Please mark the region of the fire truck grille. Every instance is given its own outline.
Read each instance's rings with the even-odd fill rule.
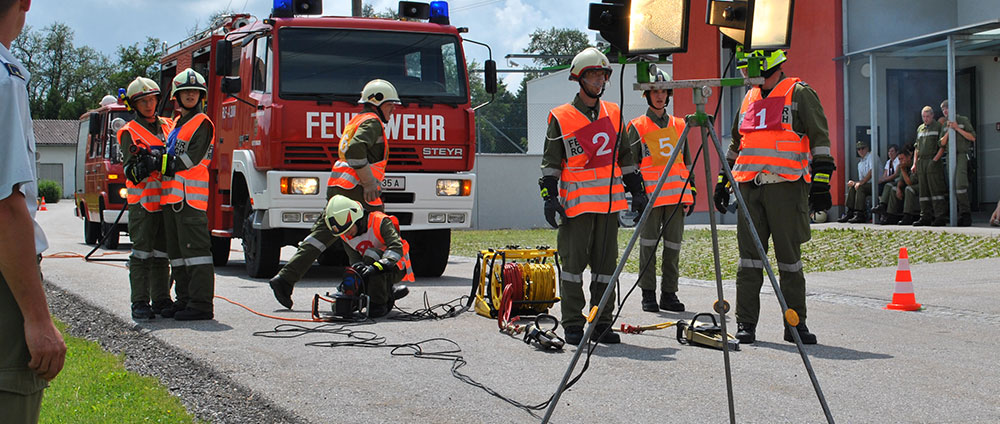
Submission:
[[[285,145],[283,157],[286,165],[315,167],[319,169],[330,169],[337,158],[337,149],[336,145],[321,145],[311,144],[309,145]]]
[[[413,213],[409,212],[387,212],[387,214],[394,216],[398,219],[400,226],[411,225],[413,217]]]
[[[390,147],[388,165],[392,167],[401,167],[399,166],[415,167],[419,170],[422,165],[422,161],[416,151],[416,148],[410,147],[396,148]]]

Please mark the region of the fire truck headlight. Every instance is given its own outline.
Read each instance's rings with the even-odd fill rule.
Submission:
[[[127,188],[121,188],[118,193],[121,198],[123,199],[127,199]]]
[[[318,193],[319,181],[317,177],[282,177],[280,181],[281,194],[306,195],[313,195]]]
[[[471,193],[471,180],[447,179],[439,179],[436,183],[436,192],[437,196],[469,196]]]

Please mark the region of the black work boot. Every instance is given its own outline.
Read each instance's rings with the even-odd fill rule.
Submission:
[[[900,225],[912,225],[916,221],[918,217],[916,215],[912,214],[904,214],[902,218],[898,223]]]
[[[919,219],[914,222],[913,222],[912,226],[918,227],[921,226],[929,226],[933,223],[933,219],[934,218],[921,216]]]
[[[898,214],[888,213],[884,214],[879,222],[880,225],[894,225],[900,222],[902,216]]]
[[[755,335],[756,323],[738,323],[738,331],[736,334],[736,338],[743,344],[750,344],[754,343],[756,338]]]
[[[152,312],[157,315],[160,315],[167,318],[171,317],[164,315],[164,310],[173,309],[174,302],[168,299],[167,300],[157,301],[153,302],[151,308]]]
[[[648,312],[658,312],[659,310],[657,303],[655,290],[649,289],[642,289],[642,303],[641,301],[642,310]]]
[[[659,307],[664,310],[674,312],[683,312],[685,309],[685,305],[681,303],[675,293],[662,292],[660,298],[659,303]]]
[[[207,320],[212,320],[214,317],[214,313],[210,311],[204,311],[188,307],[175,313],[173,319],[180,321]]]
[[[293,305],[293,302],[291,296],[293,289],[293,285],[284,279],[279,275],[277,275],[270,280],[269,284],[272,289],[274,296],[279,303],[286,308],[291,309]]]
[[[885,215],[886,213],[886,204],[884,203],[879,203],[878,205],[873,208],[869,211],[873,214],[881,215]]]
[[[966,227],[971,226],[972,222],[971,213],[963,213],[965,214],[961,214],[957,222],[957,226],[962,227]]]
[[[159,313],[162,317],[167,318],[173,318],[176,312],[186,309],[186,302],[179,301],[174,301],[171,305],[161,310]]]
[[[131,315],[133,320],[147,320],[154,319],[155,315],[152,309],[148,303],[142,302],[134,302],[131,307]]]
[[[842,217],[837,220],[838,223],[846,223],[850,220],[854,218],[856,211],[852,209],[849,209]]]
[[[599,322],[596,326],[594,331],[591,336],[591,340],[596,342],[608,344],[616,344],[620,343],[620,336],[612,330],[610,324],[600,324]]]
[[[855,224],[862,223],[868,223],[867,215],[863,212],[859,211],[855,213],[854,217],[847,221],[849,223]]]
[[[936,218],[931,224],[931,226],[937,227],[946,226],[949,224],[949,218],[947,217],[943,217],[941,218]]]
[[[583,327],[576,326],[564,327],[564,337],[567,344],[570,345],[576,346],[582,341],[584,333]]]
[[[368,318],[377,318],[382,317],[386,315],[390,312],[391,308],[390,304],[376,304],[370,306],[368,312]]]
[[[810,332],[804,322],[801,322],[795,327],[803,344],[816,344],[817,340],[816,336]],[[794,340],[790,330],[792,328],[786,324],[784,331],[784,340],[788,342],[794,342]]]
[[[406,284],[398,283],[391,286],[389,301],[387,305],[388,310],[392,310],[395,306],[395,301],[404,297],[409,294],[409,290]]]

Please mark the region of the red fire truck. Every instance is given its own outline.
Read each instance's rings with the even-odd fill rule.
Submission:
[[[228,262],[231,238],[241,238],[249,276],[267,279],[278,271],[280,247],[302,241],[325,205],[326,186],[344,125],[361,110],[358,102],[363,84],[378,77],[394,83],[403,102],[385,126],[390,150],[382,197],[388,213],[398,217],[404,237],[409,241],[414,272],[419,276],[440,276],[447,263],[452,228],[469,228],[474,201],[475,127],[461,29],[447,24],[372,18],[297,16],[256,19],[248,15],[234,15],[218,27],[169,48],[161,60],[160,84],[165,94],[176,73],[190,66],[208,79],[207,112],[215,124],[217,139],[210,171],[209,223],[216,265]],[[338,245],[321,255],[321,264],[343,264],[347,259]],[[495,89],[495,63],[487,78],[489,89]]]
[[[76,190],[74,194],[75,214],[84,221],[84,239],[86,244],[96,244],[104,233],[109,233],[104,241],[103,248],[114,249],[118,247],[120,232],[127,230],[127,210],[116,225],[116,219],[126,204],[125,180],[116,137],[117,130],[132,118],[132,113],[112,96],[105,96],[99,108],[86,113],[80,118],[79,137],[76,155]]]

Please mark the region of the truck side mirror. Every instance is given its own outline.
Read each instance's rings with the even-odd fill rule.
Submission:
[[[219,76],[226,76],[231,73],[232,59],[232,42],[228,40],[224,39],[217,41],[215,48],[215,74]]]
[[[89,117],[89,133],[93,135],[100,134],[102,121],[101,118],[101,114],[97,113],[91,113]]]
[[[226,76],[221,81],[220,88],[223,93],[229,95],[233,95],[238,94],[241,90],[241,80],[239,76],[232,77]]]
[[[493,60],[485,60],[485,89],[487,93],[491,94],[495,94],[497,91],[497,82],[498,78],[497,73],[496,62]]]

